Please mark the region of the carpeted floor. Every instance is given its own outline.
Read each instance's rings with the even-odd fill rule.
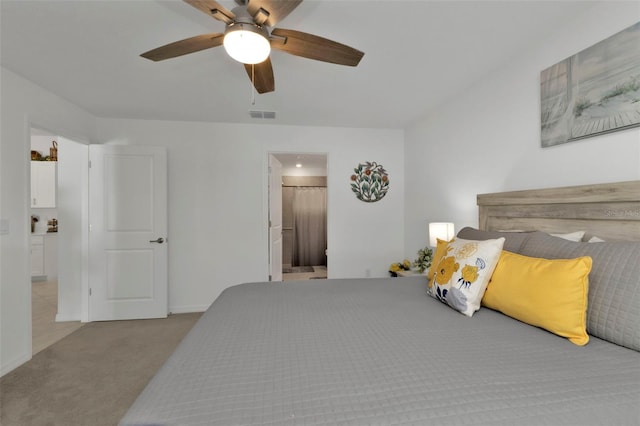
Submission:
[[[31,360],[0,379],[0,424],[4,426],[50,425],[79,426],[113,426],[117,423],[151,378],[199,318],[201,313],[172,315],[166,319],[102,322],[89,323],[53,345],[35,355]]]

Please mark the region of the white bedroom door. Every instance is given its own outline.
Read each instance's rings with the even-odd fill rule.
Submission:
[[[269,248],[270,272],[269,271],[270,281],[282,281],[282,251],[283,247],[282,226],[282,165],[273,155],[269,155],[269,238],[270,244]]]
[[[89,150],[90,165],[89,174],[89,321],[155,318],[166,318],[168,311],[167,262],[167,151],[162,147],[136,146],[90,145]]]

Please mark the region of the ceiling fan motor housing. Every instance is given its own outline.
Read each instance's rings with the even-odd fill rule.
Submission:
[[[239,6],[231,10],[235,16],[232,23],[227,24],[227,31],[234,26],[238,24],[243,24],[250,25],[262,31],[264,31],[265,37],[269,38],[269,33],[265,25],[263,25],[264,22],[269,15],[267,12],[262,9],[257,13],[255,17],[250,14],[244,6]]]
[[[235,60],[245,64],[255,64],[260,63],[267,59],[270,52],[269,33],[266,28],[255,23],[252,17],[244,7],[237,7],[232,11],[235,15],[234,21],[227,25],[224,38],[224,47],[228,54]]]

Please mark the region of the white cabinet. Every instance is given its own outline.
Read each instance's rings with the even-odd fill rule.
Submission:
[[[31,276],[45,276],[44,250],[44,236],[39,235],[37,236],[31,236]]]
[[[51,161],[31,161],[31,208],[56,208],[56,189],[57,185],[56,178],[56,170],[57,162]]]
[[[31,235],[31,277],[45,278],[47,280],[57,280],[58,272],[57,234],[53,233],[46,233],[48,234]]]
[[[47,233],[44,237],[44,272],[47,277],[47,281],[58,280],[58,248],[57,233]]]

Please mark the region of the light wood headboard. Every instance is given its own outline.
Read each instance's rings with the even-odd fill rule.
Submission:
[[[479,227],[483,230],[516,230],[529,231],[536,230],[552,233],[565,233],[582,230],[586,231],[585,239],[596,236],[607,241],[640,241],[640,181],[629,181],[625,182],[517,191],[487,194],[480,194],[476,197],[479,208]]]

